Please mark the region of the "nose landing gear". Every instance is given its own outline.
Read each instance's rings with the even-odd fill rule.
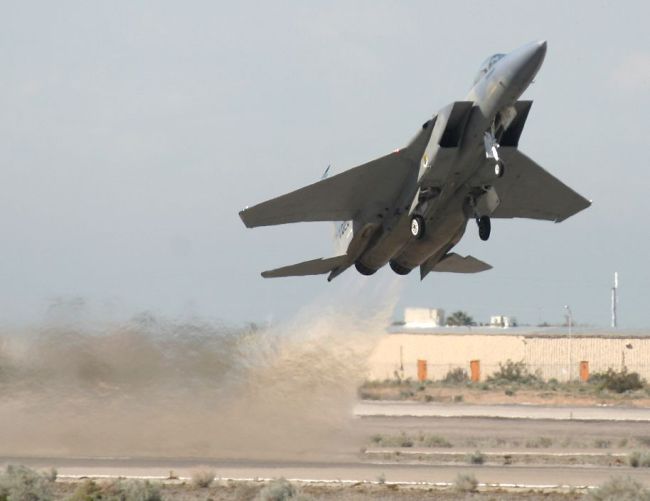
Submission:
[[[491,221],[489,216],[481,216],[476,219],[479,231],[479,236],[481,240],[486,241],[489,239],[491,231]]]
[[[501,178],[504,174],[505,170],[505,165],[502,160],[498,159],[494,167],[494,171],[495,175],[497,178]]]
[[[490,158],[495,160],[494,173],[497,178],[501,178],[505,171],[505,166],[504,161],[500,159],[499,155],[498,150],[500,146],[496,138],[492,132],[485,131],[484,136],[484,143],[486,158]]]

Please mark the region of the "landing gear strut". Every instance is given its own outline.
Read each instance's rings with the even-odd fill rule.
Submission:
[[[486,241],[489,239],[491,230],[491,222],[489,216],[482,216],[477,218],[477,222],[479,231],[479,236],[481,240]]]
[[[425,227],[424,217],[418,215],[414,215],[411,219],[411,225],[410,227],[412,236],[417,239],[421,239],[424,235]]]
[[[496,161],[494,168],[494,173],[497,178],[501,178],[504,174],[505,168],[504,162],[500,159],[499,155],[498,150],[500,146],[496,138],[492,132],[485,131],[484,136],[484,143],[486,158],[490,158]]]

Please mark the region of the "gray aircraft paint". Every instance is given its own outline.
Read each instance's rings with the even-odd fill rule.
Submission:
[[[471,256],[463,257],[449,252],[462,238],[469,220],[474,217],[489,237],[490,218],[524,217],[559,222],[589,206],[590,202],[553,177],[517,149],[518,142],[530,109],[531,101],[517,101],[539,71],[546,53],[546,41],[530,43],[508,54],[497,54],[487,59],[465,100],[449,104],[427,122],[407,147],[368,163],[287,194],[240,211],[240,217],[247,227],[252,227],[306,221],[345,221],[337,233],[337,248],[346,250],[333,258],[312,260],[264,272],[263,277],[295,276],[329,273],[329,281],[354,264],[362,274],[371,274],[389,262],[395,273],[406,274],[419,265],[421,278],[433,271],[472,273],[487,270],[490,266]]]

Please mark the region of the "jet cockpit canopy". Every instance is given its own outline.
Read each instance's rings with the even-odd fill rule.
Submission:
[[[482,79],[497,62],[505,56],[505,54],[499,53],[493,55],[489,57],[481,64],[480,69],[474,81],[474,84],[478,83],[478,81]]]

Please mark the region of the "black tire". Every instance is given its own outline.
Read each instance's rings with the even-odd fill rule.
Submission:
[[[425,222],[423,216],[416,215],[411,218],[411,233],[414,238],[418,239],[422,239],[424,235],[425,231]]]
[[[495,164],[494,171],[495,175],[498,179],[499,178],[503,177],[505,170],[505,164],[500,160]]]
[[[486,241],[489,239],[491,231],[491,222],[489,216],[481,216],[477,221],[479,232],[479,236],[481,240]]]

